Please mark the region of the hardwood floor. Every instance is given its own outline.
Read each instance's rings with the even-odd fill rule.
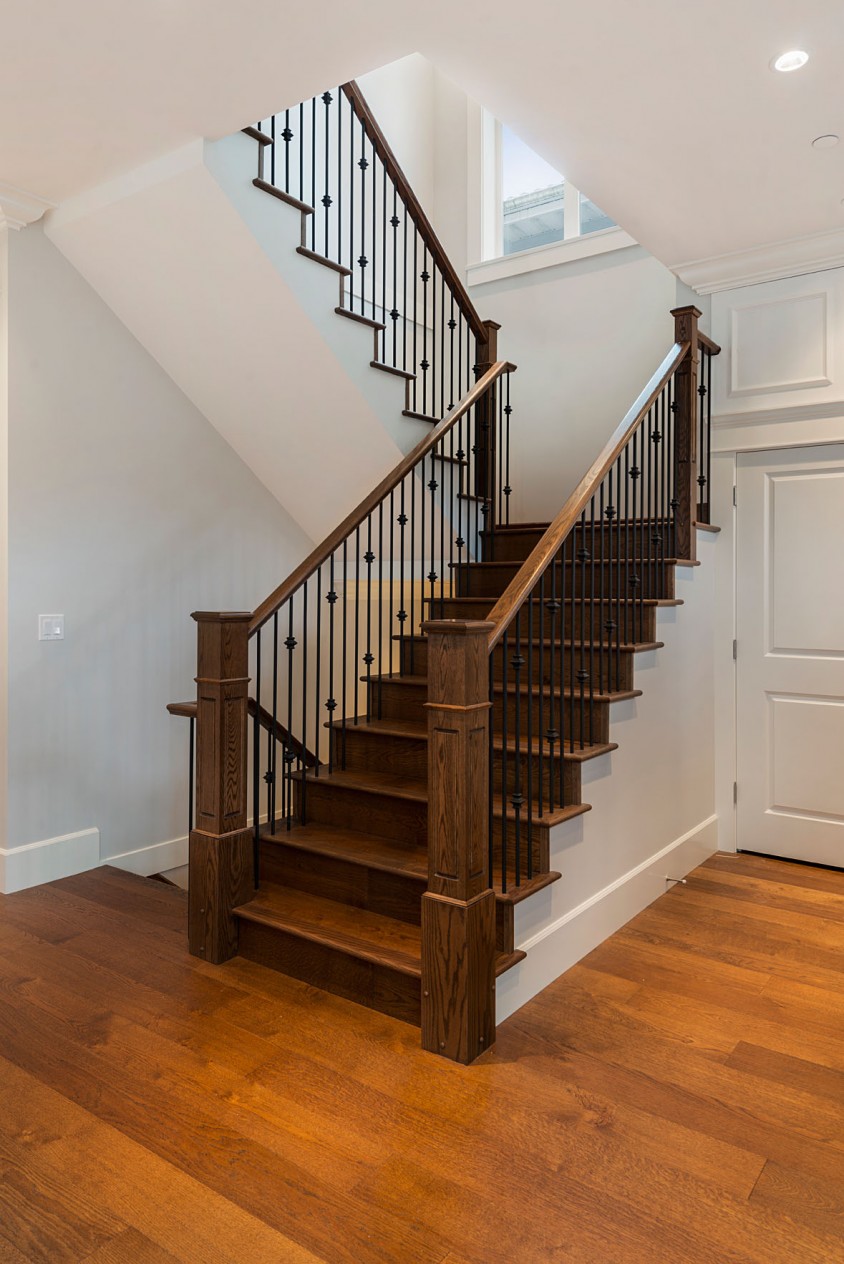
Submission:
[[[417,1029],[241,959],[214,968],[187,955],[185,896],[179,890],[107,869],[0,899],[0,1264],[26,1261],[155,1264],[170,1262],[477,1264],[566,1261],[582,1264],[795,1264],[844,1262],[844,875],[750,856],[715,856],[500,1027],[496,1048],[468,1069],[421,1052]]]

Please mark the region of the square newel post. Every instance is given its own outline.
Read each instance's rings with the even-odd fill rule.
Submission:
[[[422,1042],[425,1049],[466,1064],[493,1045],[495,1037],[495,896],[488,884],[489,742],[490,711],[488,634],[494,625],[487,622],[429,621],[422,627],[428,638],[428,839],[429,869],[428,890],[422,898]]]
[[[192,617],[198,624],[198,639],[195,826],[189,839],[189,952],[217,964],[227,960],[237,953],[237,930],[233,909],[249,900],[254,892],[252,832],[247,826],[247,794],[248,634],[250,613],[195,612]]]
[[[485,528],[490,530],[493,525],[491,517],[495,507],[495,501],[496,433],[495,423],[496,415],[495,401],[496,391],[493,386],[476,404],[475,415],[476,424],[475,445],[476,449],[474,494],[484,498]],[[494,321],[484,321],[485,338],[477,338],[476,351],[477,357],[474,369],[476,382],[497,362],[498,355],[497,340],[501,325]]]
[[[698,322],[702,313],[693,305],[671,310],[675,320],[675,341],[680,344],[687,342],[691,345],[689,352],[676,371],[674,381],[675,458],[676,464],[676,553],[679,558],[696,560],[696,536],[695,527],[698,494],[697,475],[697,431],[698,371],[699,361]]]

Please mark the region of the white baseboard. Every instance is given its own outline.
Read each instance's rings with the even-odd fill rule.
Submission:
[[[188,863],[188,837],[187,835],[114,856],[102,858],[100,864],[113,866],[140,876],[147,876],[183,866]]]
[[[717,817],[713,815],[626,873],[582,903],[548,924],[521,943],[518,936],[518,907],[516,944],[527,953],[527,958],[499,979],[496,991],[497,1022],[503,1021],[666,891],[665,876],[683,877],[718,849]]]
[[[0,849],[0,893],[9,894],[97,867],[100,862],[100,833],[96,827],[86,830],[35,842],[11,849]]]

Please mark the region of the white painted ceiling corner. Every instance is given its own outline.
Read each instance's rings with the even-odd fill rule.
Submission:
[[[743,251],[672,264],[671,269],[683,281],[701,294],[706,294],[819,271],[844,266],[844,228],[765,244]]]

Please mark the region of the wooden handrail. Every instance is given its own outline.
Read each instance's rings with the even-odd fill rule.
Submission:
[[[699,345],[706,349],[709,354],[716,356],[721,353],[721,347],[701,331],[698,329],[697,334],[697,338]]]
[[[341,89],[364,126],[367,135],[398,191],[432,256],[435,265],[447,282],[476,337],[483,343],[486,338],[486,329],[465,288],[445,251],[382,131],[355,81],[341,85]]]
[[[259,725],[281,743],[293,750],[306,766],[315,767],[319,762],[316,755],[302,744],[295,736],[290,735],[287,729],[264,708],[259,706],[254,698],[249,697],[247,703],[249,715],[254,719],[257,711]],[[197,701],[167,703],[167,710],[171,715],[196,720],[198,711]]]
[[[433,428],[364,499],[255,611],[249,624],[250,637],[265,624],[296,591],[306,582],[343,542],[369,515],[390,491],[397,487],[422,459],[452,428],[504,373],[515,371],[516,366],[506,361],[497,361],[489,369],[448,413]]]
[[[629,436],[644,417],[690,349],[691,343],[685,342],[674,345],[608,441],[601,453],[572,493],[559,513],[486,618],[495,625],[488,638],[488,649],[492,652],[543,574],[551,564],[562,544],[577,522],[583,510],[624,447]]]

